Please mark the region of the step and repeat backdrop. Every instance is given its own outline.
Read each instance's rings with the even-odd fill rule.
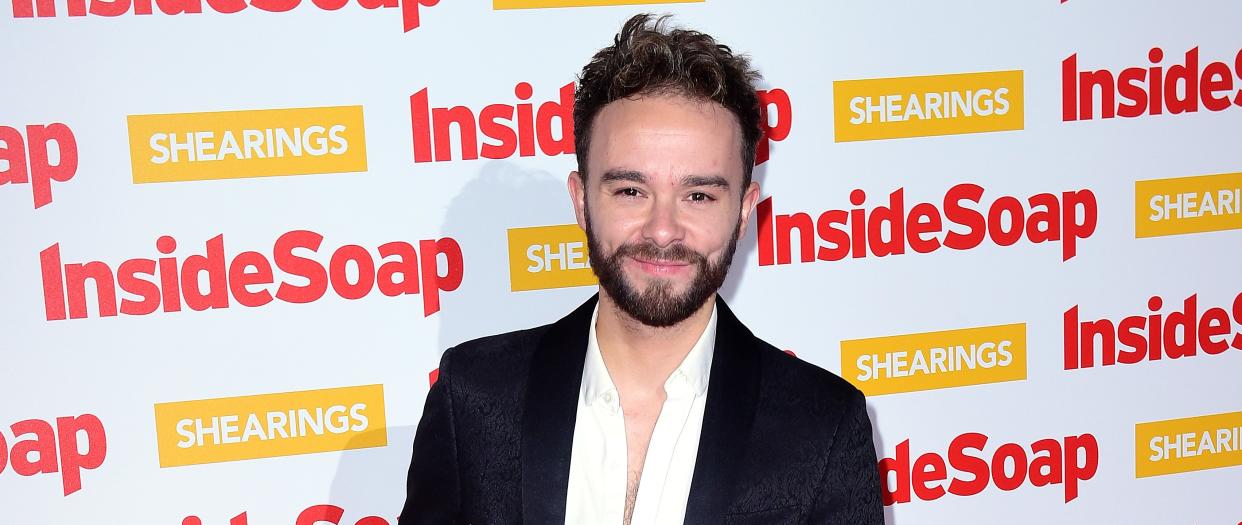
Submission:
[[[471,338],[552,322],[595,292],[583,234],[574,224],[564,181],[574,166],[571,113],[577,71],[637,11],[665,12],[751,56],[764,77],[758,91],[767,117],[755,175],[764,192],[722,295],[759,336],[847,379],[867,393],[889,524],[970,523],[1236,524],[1242,521],[1242,37],[1242,4],[1227,0],[1178,3],[1086,0],[841,2],[519,0],[5,0],[0,4],[0,254],[0,523],[109,523],[177,525],[393,525],[400,509],[413,434],[442,349]]]

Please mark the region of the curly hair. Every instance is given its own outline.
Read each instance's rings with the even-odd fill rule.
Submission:
[[[579,75],[573,110],[574,141],[579,173],[585,178],[592,123],[599,112],[608,103],[621,99],[645,95],[673,94],[719,103],[735,115],[742,134],[743,189],[750,184],[757,144],[761,137],[760,123],[761,112],[754,84],[760,77],[745,55],[735,55],[728,46],[719,43],[711,36],[694,30],[665,27],[670,15],[655,17],[650,14],[639,14],[629,19],[616,36],[612,45],[597,52]]]

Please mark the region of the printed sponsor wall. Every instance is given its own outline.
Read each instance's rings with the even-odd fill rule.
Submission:
[[[889,523],[1099,523],[1232,524],[1242,522],[1242,271],[1242,40],[1236,28],[1242,6],[1222,0],[1168,6],[1117,1],[961,2],[657,2],[521,0],[10,0],[0,12],[5,78],[0,88],[0,238],[5,264],[0,276],[0,503],[6,523],[393,525],[400,509],[413,432],[442,349],[468,339],[554,321],[595,292],[583,234],[574,224],[564,180],[574,165],[571,116],[575,74],[633,12],[667,12],[749,54],[765,76],[758,90],[766,115],[756,174],[764,193],[722,294],[756,334],[848,379],[868,394]]]

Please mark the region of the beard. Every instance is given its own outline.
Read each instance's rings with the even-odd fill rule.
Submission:
[[[602,287],[623,312],[647,326],[668,327],[684,321],[700,308],[723,284],[732,260],[741,227],[740,219],[723,253],[716,262],[709,261],[706,256],[679,243],[662,248],[649,241],[621,245],[610,254],[605,254],[598,243],[591,226],[589,210],[584,207],[589,262]],[[625,257],[632,257],[652,261],[688,263],[695,268],[694,276],[685,291],[678,294],[673,292],[673,282],[663,278],[654,278],[643,290],[627,280],[622,271]]]

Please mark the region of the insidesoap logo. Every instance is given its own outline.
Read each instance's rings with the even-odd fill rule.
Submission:
[[[1023,70],[1003,71],[839,81],[833,81],[835,141],[842,142],[1015,130],[1024,128]]]
[[[1139,478],[1242,465],[1242,411],[1135,424],[1135,474]]]
[[[357,106],[321,107],[143,115],[129,115],[128,124],[134,183],[166,182],[367,171],[367,161],[362,106]]]
[[[1242,229],[1242,173],[1222,174],[1136,181],[1135,186],[1135,236],[1139,238],[1236,229]]]
[[[978,248],[988,239],[997,246],[1010,247],[1023,240],[1035,244],[1054,242],[1060,244],[1063,262],[1075,257],[1079,242],[1090,237],[1095,231],[1098,220],[1097,196],[1089,189],[1036,194],[1026,198],[1003,194],[984,200],[986,189],[974,183],[961,183],[949,188],[939,202],[919,202],[905,199],[904,187],[889,192],[887,202],[867,204],[867,193],[859,187],[849,193],[848,201],[854,208],[807,212],[775,213],[772,196],[756,205],[758,266],[838,261],[848,258],[883,257],[906,254],[927,254],[941,249],[970,250]]]
[[[977,496],[992,486],[1004,491],[1062,485],[1064,502],[1068,503],[1078,498],[1084,482],[1092,479],[1099,468],[1100,448],[1097,438],[1090,433],[1060,438],[1042,438],[1027,445],[1019,442],[1001,442],[991,447],[987,444],[995,438],[979,432],[966,432],[953,439],[943,454],[935,450],[923,453],[912,452],[909,438],[897,444],[894,455],[882,458],[878,464],[884,506],[914,501],[933,501],[949,495],[964,497]]]
[[[592,285],[598,282],[589,263],[586,233],[576,224],[537,227],[513,228],[508,230],[509,260],[511,291],[519,291]]]
[[[387,445],[383,387],[377,384],[370,385],[155,404],[156,429],[160,467],[169,467],[383,446]]]
[[[1201,62],[1198,45],[1181,54],[1173,53],[1169,58],[1173,63],[1166,66],[1164,49],[1152,46],[1147,54],[1148,64],[1134,67],[1093,70],[1088,67],[1081,71],[1078,52],[1066,57],[1061,64],[1062,92],[1062,118],[1065,122],[1082,120],[1141,117],[1150,115],[1196,113],[1201,106],[1209,111],[1216,112],[1242,105],[1242,91],[1235,88],[1234,76],[1242,81],[1242,49],[1232,59],[1232,63],[1204,58]]]
[[[352,508],[347,512],[347,508],[331,504],[316,504],[307,507],[299,512],[296,517],[291,520],[295,525],[391,525],[399,523],[395,518],[391,522],[382,517]],[[228,520],[228,525],[250,525],[247,512],[243,511]],[[196,515],[192,514],[185,517],[180,521],[180,525],[204,525],[204,519]],[[273,523],[266,520],[255,520],[258,524]],[[223,521],[206,521],[210,524],[223,523]]]
[[[98,416],[89,413],[76,416],[64,416],[46,420],[34,418],[17,421],[7,428],[11,431],[11,442],[0,427],[0,474],[5,474],[6,468],[15,475],[25,477],[59,473],[63,489],[63,496],[69,496],[83,488],[83,470],[92,470],[100,467],[106,459],[108,446],[105,428]],[[5,475],[4,482],[9,483],[10,475]],[[49,484],[40,484],[43,489]]]
[[[493,9],[497,10],[516,9],[543,8],[578,7],[629,5],[652,4],[695,3],[700,3],[706,0],[493,0]]]
[[[197,15],[205,12],[202,0],[116,0],[66,0],[62,2],[55,0],[12,0],[12,13],[14,18],[45,18],[61,16],[76,17],[117,17],[129,15],[149,15],[158,12],[165,16],[188,15]],[[270,13],[285,13],[297,8],[304,0],[206,0],[206,12],[218,15],[234,14],[252,8],[248,12],[263,11]],[[441,0],[357,0],[358,7],[371,11],[383,8],[400,8],[403,31],[408,32],[420,26],[420,7],[435,7]],[[310,4],[323,11],[337,11],[349,4],[350,0],[311,0]],[[64,3],[65,10],[58,12],[57,3]]]
[[[1235,324],[1242,328],[1242,293],[1238,293],[1228,307],[1200,305],[1197,292],[1183,299],[1179,308],[1175,303],[1170,305],[1172,312],[1164,312],[1164,299],[1156,294],[1147,300],[1147,312],[1140,312],[1121,318],[1104,318],[1092,320],[1093,315],[1075,305],[1063,313],[1064,369],[1069,370],[1099,366],[1129,365],[1141,363],[1190,358],[1200,355],[1210,356],[1221,355],[1231,349],[1242,350],[1242,329],[1234,329]]]
[[[842,375],[868,396],[1020,380],[1026,379],[1026,325],[1020,323],[841,341]]]
[[[78,166],[78,147],[73,131],[63,123],[26,125],[24,138],[21,129],[0,124],[0,186],[30,184],[33,195],[33,205],[36,209],[51,203],[53,182],[68,182],[74,177]]]
[[[413,154],[414,163],[445,162],[456,160],[501,159],[541,155],[552,156],[575,153],[573,122],[575,83],[570,81],[557,89],[557,95],[540,102],[532,101],[535,89],[530,82],[517,82],[512,90],[516,101],[504,101],[473,108],[463,105],[442,105],[438,95],[433,99],[426,86],[409,97]],[[771,143],[786,140],[792,128],[793,106],[788,92],[779,88],[756,91],[761,113],[761,139],[755,149],[755,164],[760,165],[771,158]]]

